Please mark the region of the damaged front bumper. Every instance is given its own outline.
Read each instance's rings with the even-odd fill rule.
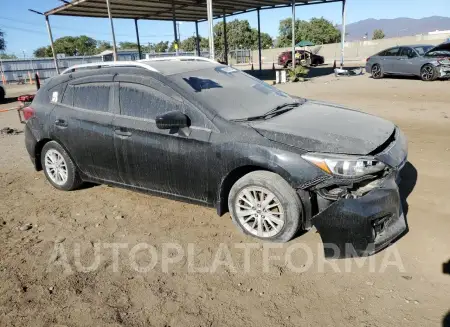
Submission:
[[[390,173],[378,187],[359,198],[344,198],[334,202],[312,219],[312,223],[320,234],[324,245],[325,256],[329,258],[343,258],[355,256],[367,256],[375,253],[386,247],[406,231],[407,227],[403,212],[395,173]]]
[[[315,226],[323,241],[326,258],[343,258],[357,256],[366,256],[371,255],[387,247],[408,230],[402,207],[402,202],[399,191],[400,173],[406,162],[408,149],[406,138],[400,129],[396,128],[391,142],[384,147],[375,157],[389,166],[384,175],[370,180],[353,183],[353,190],[349,186],[344,193],[337,193],[323,192],[319,189],[315,192],[317,199],[318,213],[311,218],[311,224]],[[337,183],[338,189],[342,181]]]
[[[438,67],[439,77],[440,78],[450,78],[450,60],[448,65],[442,65]]]

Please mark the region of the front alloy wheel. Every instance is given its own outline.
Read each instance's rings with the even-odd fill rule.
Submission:
[[[262,187],[249,186],[241,190],[235,200],[236,214],[242,226],[251,234],[263,238],[273,237],[281,231],[285,223],[285,217],[282,206],[279,199],[270,191]]]
[[[421,77],[423,81],[433,81],[436,79],[436,75],[437,75],[435,67],[430,64],[428,64],[421,68]]]
[[[231,188],[228,198],[228,207],[234,223],[244,233],[267,241],[282,242],[286,242],[292,239],[298,230],[303,224],[303,207],[299,197],[294,189],[290,186],[288,182],[279,175],[268,171],[254,171],[240,178]]]

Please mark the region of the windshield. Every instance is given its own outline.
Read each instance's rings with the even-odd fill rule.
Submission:
[[[422,56],[431,49],[434,47],[432,46],[418,46],[414,47],[414,48],[419,55]]]
[[[287,94],[272,86],[241,71],[228,66],[217,66],[215,67],[182,73],[169,76],[167,76],[187,92],[194,94],[196,99],[205,106],[216,112],[222,117],[228,120],[238,120],[256,116],[263,115],[276,107],[290,103],[294,103],[298,101]]]

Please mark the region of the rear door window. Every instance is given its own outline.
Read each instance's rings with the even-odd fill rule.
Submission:
[[[386,56],[397,56],[399,52],[399,48],[391,48],[393,49],[386,50],[385,54],[383,55]]]
[[[69,85],[65,93],[67,93],[67,100],[65,95],[63,101],[71,102],[70,97],[74,98],[73,99],[73,107],[90,110],[104,112],[108,112],[109,108],[109,101],[112,83],[87,83],[89,84]]]

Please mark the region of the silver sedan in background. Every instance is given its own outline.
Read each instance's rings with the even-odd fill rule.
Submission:
[[[395,47],[384,50],[377,54],[367,59],[366,67],[366,71],[372,74],[373,79],[378,79],[390,74],[397,75],[419,76],[425,81],[432,81],[441,78],[450,78],[450,43],[444,43],[435,47],[431,45],[422,45],[400,46]]]

